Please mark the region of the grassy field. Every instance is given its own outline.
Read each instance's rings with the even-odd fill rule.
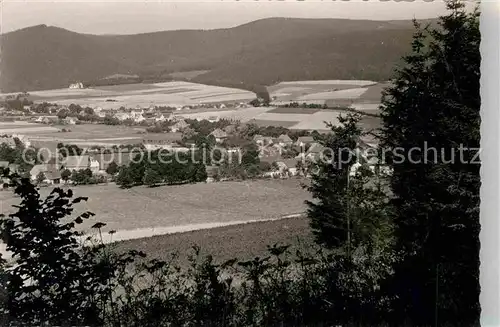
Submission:
[[[262,127],[271,126],[280,127],[289,128],[297,124],[296,123],[295,121],[281,121],[265,120],[255,119],[248,122]]]
[[[267,256],[267,247],[277,243],[282,244],[291,244],[293,248],[308,251],[313,250],[314,244],[308,218],[289,218],[281,220],[266,222],[258,222],[175,234],[117,242],[113,246],[118,253],[133,249],[142,251],[148,254],[148,259],[156,258],[167,261],[173,253],[177,253],[180,266],[188,265],[188,256],[192,251],[192,245],[200,246],[202,255],[209,254],[213,256],[216,261],[221,262],[235,258],[242,260],[248,260],[258,256]]]
[[[53,102],[67,105],[72,103],[94,107],[99,106],[105,109],[118,108],[122,106],[129,107],[137,107],[135,106],[147,107],[153,105],[181,105],[203,103],[209,103],[223,101],[248,101],[255,98],[255,94],[245,90],[178,81],[179,82],[171,82],[151,84],[132,84],[107,86],[85,89],[63,89],[33,92],[32,96],[34,100],[41,101]]]
[[[75,196],[84,196],[89,198],[88,202],[82,203],[75,208],[75,212],[91,211],[97,214],[83,224],[82,228],[87,231],[97,220],[108,224],[103,231],[116,230],[130,230],[157,227],[166,227],[193,224],[257,220],[265,220],[303,212],[305,208],[304,201],[310,199],[310,194],[300,186],[301,180],[291,179],[289,180],[266,180],[239,182],[204,183],[175,186],[166,186],[154,188],[142,187],[137,187],[129,189],[121,189],[112,184],[103,186],[86,186],[70,187],[74,192]],[[18,199],[12,196],[12,192],[4,191],[0,193],[0,204],[3,213],[13,210],[12,205],[17,203]],[[53,188],[41,188],[42,195],[47,195]]]
[[[319,111],[320,111],[320,109],[312,108],[301,108],[287,107],[279,107],[268,111],[268,113],[287,114],[313,114]]]

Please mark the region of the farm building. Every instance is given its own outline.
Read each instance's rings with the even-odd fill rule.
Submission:
[[[172,149],[174,145],[178,142],[182,140],[182,133],[161,133],[157,134],[149,134],[143,138],[143,144],[146,149],[151,151],[161,149]]]
[[[273,143],[273,139],[271,137],[267,137],[257,134],[258,135],[254,135],[253,140],[256,144],[261,146],[268,145],[272,144]]]
[[[70,89],[83,89],[84,87],[83,83],[79,82],[71,84],[69,86]]]
[[[103,153],[92,155],[92,159],[98,162],[100,171],[105,171],[113,161],[119,166],[126,166],[130,163],[131,159],[132,153],[127,150],[128,149],[124,149],[121,151],[110,153]]]
[[[286,134],[281,134],[277,139],[279,145],[284,146],[288,146],[293,144],[293,140]]]
[[[80,156],[70,156],[66,157],[62,164],[62,168],[64,169],[73,170],[83,170],[91,167],[91,161],[89,156],[87,155],[84,155]]]
[[[182,119],[178,121],[173,125],[171,127],[171,131],[174,133],[179,132],[188,127],[189,125],[189,124],[185,122],[186,121]]]
[[[310,144],[314,143],[314,138],[311,136],[300,136],[302,137],[298,137],[297,142],[296,140],[295,145],[300,146],[298,147],[303,147]]]
[[[58,184],[60,181],[61,176],[59,170],[58,170],[56,165],[51,163],[47,163],[49,164],[40,164],[33,166],[33,167],[30,172],[30,176],[31,180],[36,181],[41,172],[43,174],[45,178],[44,182],[50,184]]]
[[[226,132],[218,128],[209,134],[212,135],[214,137],[217,143],[222,143],[228,136]]]
[[[207,175],[207,179],[206,182],[208,183],[216,181],[217,177],[219,174],[219,167],[217,166],[207,166],[205,167]]]

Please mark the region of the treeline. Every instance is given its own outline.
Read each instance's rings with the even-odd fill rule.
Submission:
[[[206,180],[207,176],[205,165],[201,162],[196,162],[201,158],[196,154],[179,152],[175,153],[171,152],[167,153],[158,150],[150,152],[143,152],[132,157],[132,159],[129,165],[120,167],[116,179],[116,184],[124,188],[141,185],[156,186],[162,184],[170,185],[175,184],[181,184],[201,182]]]
[[[33,101],[29,99],[29,94],[25,92],[24,93],[20,93],[15,95],[10,95],[6,96],[0,104],[0,106],[4,106],[5,108],[9,110],[24,111],[24,106],[29,106],[33,105]]]

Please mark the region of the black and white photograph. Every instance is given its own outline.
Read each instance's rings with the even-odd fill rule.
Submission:
[[[440,0],[432,1],[226,1],[148,1],[3,0],[0,9],[0,326],[198,327],[500,327],[499,126],[500,3],[493,1]]]

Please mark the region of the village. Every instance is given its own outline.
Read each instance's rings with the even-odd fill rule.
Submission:
[[[33,135],[17,133],[5,134],[1,139],[2,146],[23,151],[27,148],[32,148],[35,152],[44,154],[29,164],[29,172],[24,164],[21,170],[18,161],[22,158],[13,158],[17,162],[0,161],[0,167],[29,176],[32,181],[40,185],[69,184],[103,184],[115,182],[122,167],[127,167],[137,154],[141,152],[167,151],[171,153],[194,153],[208,144],[211,150],[204,155],[205,182],[209,182],[255,178],[309,178],[311,163],[321,158],[325,149],[320,143],[323,133],[314,130],[292,131],[283,127],[265,126],[257,126],[249,122],[243,122],[214,115],[206,117],[185,118],[180,112],[203,110],[225,110],[228,106],[243,109],[252,105],[242,103],[172,107],[124,108],[116,110],[103,110],[99,107],[91,108],[72,104],[68,106],[44,103],[38,104],[30,103],[23,105],[22,110],[8,109],[4,107],[0,111],[4,120],[24,121],[37,126],[58,126],[62,133],[71,131],[74,126],[79,125],[89,126],[98,124],[116,126],[138,126],[144,129],[134,136],[117,144],[95,143],[87,142],[85,146],[69,142],[58,142],[56,148],[40,142]],[[359,141],[358,147],[363,150],[376,148],[377,142],[373,135],[366,134]],[[227,163],[228,159],[238,161],[238,170],[234,166],[229,170]],[[248,158],[250,152],[254,158],[251,165],[241,162],[242,158]],[[218,153],[220,159],[216,162],[205,157]],[[28,102],[21,97],[17,96],[23,102]]]

